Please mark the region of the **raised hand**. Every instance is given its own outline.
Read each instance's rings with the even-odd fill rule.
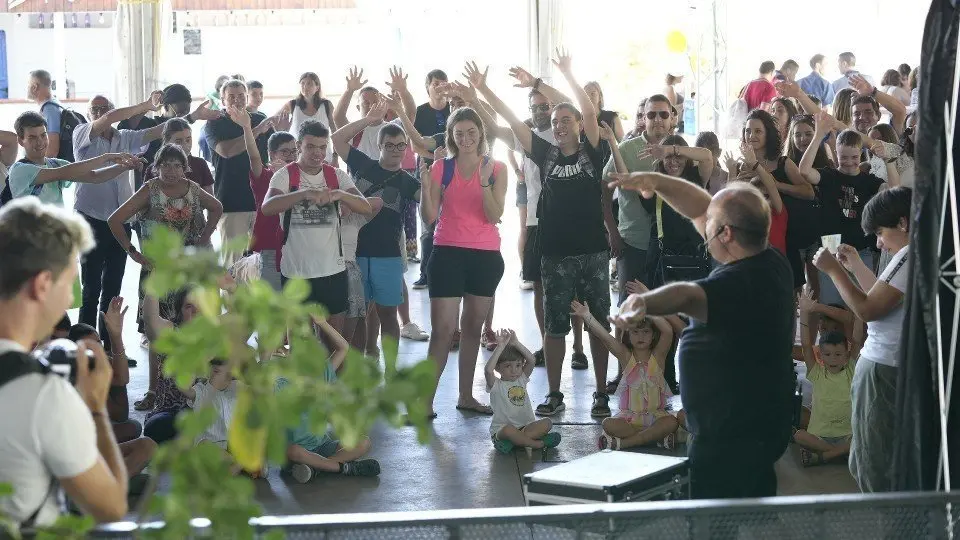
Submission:
[[[249,114],[245,108],[236,106],[229,106],[226,111],[230,119],[237,124],[244,128],[251,127],[251,119]],[[270,121],[268,119],[264,121]]]
[[[292,125],[292,115],[285,110],[281,110],[278,114],[272,117],[274,127],[279,131],[289,131]]]
[[[843,271],[841,264],[827,248],[821,247],[814,256],[813,263],[816,268],[829,275],[838,271]]]
[[[402,68],[394,66],[388,71],[392,80],[386,83],[394,92],[401,92],[407,89],[407,75],[403,73]]]
[[[386,114],[388,107],[386,100],[382,95],[378,102],[371,107],[366,117],[366,118],[375,122],[382,121]]]
[[[600,122],[600,135],[601,139],[608,141],[612,145],[617,143],[616,136],[614,132],[606,122]]]
[[[475,89],[482,90],[487,88],[486,80],[489,69],[489,66],[485,67],[483,72],[480,71],[476,63],[472,61],[465,63],[463,75]]]
[[[610,188],[618,187],[623,190],[634,191],[640,193],[644,198],[651,199],[655,195],[658,177],[655,173],[636,172],[634,173],[611,173],[609,177],[613,179],[609,184]]]
[[[858,263],[862,264],[862,261],[858,252],[857,249],[847,244],[841,244],[837,249],[837,253],[836,258],[846,269],[852,271],[857,267]]]
[[[585,319],[591,316],[588,306],[579,302],[575,300],[571,302],[571,314],[580,318]]]
[[[346,78],[346,87],[348,92],[355,92],[363,88],[367,84],[368,80],[363,78],[364,73],[362,69],[359,69],[355,66],[351,67]]]
[[[114,297],[111,301],[106,312],[102,313],[105,326],[109,333],[115,335],[122,335],[123,320],[130,306],[124,306],[122,297]]]
[[[572,57],[566,49],[562,47],[558,47],[556,50],[556,60],[553,60],[553,64],[564,74],[566,75],[570,73],[572,68]]]
[[[798,98],[802,92],[802,90],[796,82],[781,81],[774,84],[776,89],[779,94],[785,97],[789,97]]]
[[[476,90],[473,86],[463,84],[458,81],[454,81],[451,85],[452,91],[459,95],[459,97],[467,103],[472,103],[478,100]]]
[[[163,92],[158,90],[152,92],[148,100],[150,104],[152,111],[158,111],[162,107],[163,103]]]
[[[434,160],[437,161],[442,160],[447,158],[447,149],[443,146],[438,146],[434,152]]]
[[[221,113],[210,108],[210,100],[208,99],[202,102],[188,115],[195,120],[202,120],[207,121],[214,120],[221,117]]]
[[[738,162],[730,151],[726,151],[723,155],[724,161],[728,171],[732,171],[736,169],[738,165]]]
[[[800,311],[804,313],[808,313],[812,311],[817,302],[813,299],[813,290],[808,284],[803,287],[798,303]]]
[[[628,331],[637,327],[643,320],[646,316],[646,306],[644,297],[640,294],[631,294],[621,305],[620,309],[617,315],[609,317],[608,320],[615,326],[624,331]]]
[[[857,91],[859,95],[866,96],[872,95],[875,87],[860,75],[851,75],[847,77],[851,86]]]
[[[638,280],[632,280],[625,283],[628,294],[642,294],[650,291],[645,284]]]
[[[881,141],[877,141],[869,148],[870,152],[884,160],[888,159],[888,157],[885,144]]]
[[[515,338],[516,340],[516,335],[514,331],[510,329],[500,329],[496,334],[497,339],[497,343],[504,346],[510,344]]]
[[[514,85],[515,87],[524,88],[530,88],[534,86],[536,78],[524,69],[520,67],[517,66],[510,68],[508,74],[518,81]]]
[[[820,111],[814,116],[815,126],[815,140],[821,139],[831,129],[831,123],[829,114],[825,111]]]
[[[752,146],[745,141],[740,143],[740,150],[743,157],[745,167],[746,166],[753,167],[757,163],[758,159]]]
[[[394,92],[389,95],[383,95],[382,99],[387,109],[397,114],[398,116],[404,114],[404,110],[400,96],[397,92]]]

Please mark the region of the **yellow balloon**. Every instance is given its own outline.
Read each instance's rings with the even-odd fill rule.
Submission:
[[[681,53],[687,51],[687,41],[685,36],[680,30],[674,30],[667,34],[667,39],[666,39],[668,50],[675,53]]]

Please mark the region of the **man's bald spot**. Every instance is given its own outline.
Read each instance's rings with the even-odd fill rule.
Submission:
[[[112,109],[114,108],[114,105],[109,99],[102,95],[96,95],[90,100],[89,105],[91,107],[97,105],[101,106],[105,105]]]
[[[759,238],[762,234],[765,246],[767,239],[771,220],[769,203],[758,189],[746,183],[738,183],[722,190],[715,195],[711,203],[717,213],[715,220],[736,228],[736,232],[747,233],[746,235],[737,235],[743,240]],[[745,247],[764,247],[758,244]]]

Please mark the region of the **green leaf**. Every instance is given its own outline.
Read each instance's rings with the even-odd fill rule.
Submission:
[[[310,286],[307,281],[300,278],[294,278],[289,280],[288,280],[283,289],[283,295],[285,299],[291,302],[300,303],[304,301],[309,296],[310,290]]]

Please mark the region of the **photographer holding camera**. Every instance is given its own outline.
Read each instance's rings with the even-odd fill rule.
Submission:
[[[120,520],[127,512],[127,476],[121,452],[115,440],[106,405],[113,370],[101,345],[93,342],[81,342],[69,367],[76,386],[28,353],[40,339],[47,337],[73,301],[73,286],[77,273],[77,258],[94,247],[90,228],[79,215],[39,201],[36,197],[21,197],[0,208],[0,412],[0,482],[12,485],[13,495],[0,498],[0,512],[25,528],[51,525],[59,515],[58,484],[77,506],[100,522]]]

